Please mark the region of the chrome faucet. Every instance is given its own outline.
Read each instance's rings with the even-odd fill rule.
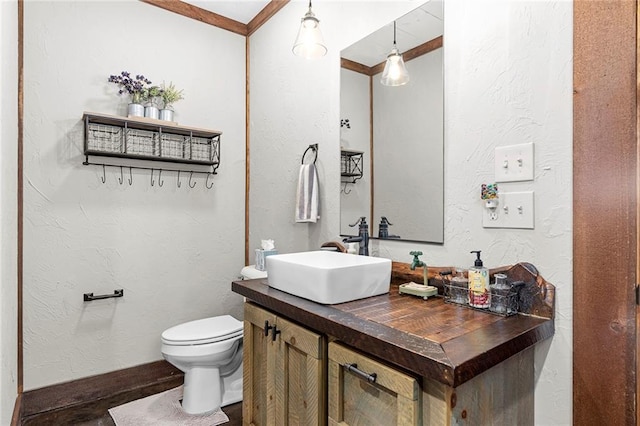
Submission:
[[[368,225],[365,217],[361,217],[353,224],[349,224],[350,227],[354,227],[359,224],[359,237],[348,237],[343,239],[343,243],[348,243],[359,242],[359,255],[369,256],[369,238]]]

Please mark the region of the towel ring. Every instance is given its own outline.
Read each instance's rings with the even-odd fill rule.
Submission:
[[[308,146],[308,148],[304,151],[301,163],[304,164],[304,160],[307,153],[310,149],[312,150],[315,155],[314,157],[313,164],[315,164],[317,159],[318,146],[317,142],[316,144],[312,144]]]

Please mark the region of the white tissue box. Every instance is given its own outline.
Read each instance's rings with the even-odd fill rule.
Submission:
[[[272,255],[278,254],[277,250],[271,250],[255,249],[255,268],[260,271],[266,271],[266,260],[265,260],[267,256]]]

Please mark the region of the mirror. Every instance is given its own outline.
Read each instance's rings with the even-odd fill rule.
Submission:
[[[393,47],[394,29],[392,22],[349,47],[341,52],[341,235],[346,236],[357,235],[358,227],[349,227],[361,216],[367,217],[371,238],[385,238],[442,244],[444,240],[444,106],[443,83],[443,0],[432,0],[396,20],[396,44],[403,56],[411,80],[404,86],[383,86],[380,81],[385,59]],[[382,216],[389,220],[388,236],[381,235],[379,227]]]

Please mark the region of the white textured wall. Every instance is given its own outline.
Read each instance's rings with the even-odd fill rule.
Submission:
[[[363,177],[357,180],[355,184],[341,184],[340,207],[340,235],[358,235],[358,226],[350,227],[349,224],[353,224],[362,216],[366,216],[369,221],[371,199],[370,172],[371,159],[370,154],[370,113],[369,76],[342,68],[340,72],[340,119],[349,119],[350,128],[340,127],[340,144],[341,148],[363,152],[362,163]]]
[[[17,142],[18,134],[17,99],[18,65],[17,51],[18,37],[17,1],[0,1],[0,56],[2,63],[0,70],[0,96],[2,100],[0,108],[0,270],[0,425],[10,425],[17,390],[17,218],[17,198],[16,194],[17,170]]]
[[[24,385],[26,390],[162,359],[159,334],[168,327],[184,321],[228,313],[241,318],[241,297],[230,291],[230,282],[237,277],[243,264],[245,60],[243,37],[166,11],[144,3],[132,0],[115,2],[85,1],[25,2],[25,144]],[[176,120],[181,124],[223,131],[221,164],[212,190],[204,189],[204,178],[198,176],[195,189],[188,189],[188,176],[182,174],[182,187],[177,189],[175,173],[163,172],[164,187],[150,186],[150,171],[133,170],[133,186],[118,184],[119,169],[107,169],[107,184],[101,183],[102,168],[82,165],[83,111],[123,114],[127,104],[106,78],[123,70],[143,74],[157,83],[172,81],[185,92],[185,100],[176,103]],[[125,298],[83,303],[84,292],[109,293],[124,287]]]
[[[572,192],[572,2],[562,1],[502,1],[446,0],[445,5],[444,63],[445,81],[445,240],[444,246],[396,242],[372,243],[371,251],[396,260],[410,261],[409,250],[421,249],[428,264],[468,266],[472,260],[469,250],[482,249],[485,264],[490,267],[525,261],[535,264],[546,279],[557,286],[556,336],[536,347],[536,424],[545,425],[571,424],[572,398]],[[275,238],[282,253],[313,248],[339,234],[339,51],[418,5],[414,2],[367,2],[320,2],[313,5],[330,50],[326,57],[314,62],[306,62],[289,53],[305,6],[302,2],[291,2],[251,38],[251,241],[254,246],[263,237]],[[493,181],[493,151],[496,146],[534,141],[536,148],[535,182],[502,184],[502,190],[536,190],[536,230],[482,229],[482,205],[479,199],[481,183]],[[320,142],[320,176],[322,187],[322,220],[316,225],[293,224],[293,206],[297,169],[302,152],[311,142]]]

